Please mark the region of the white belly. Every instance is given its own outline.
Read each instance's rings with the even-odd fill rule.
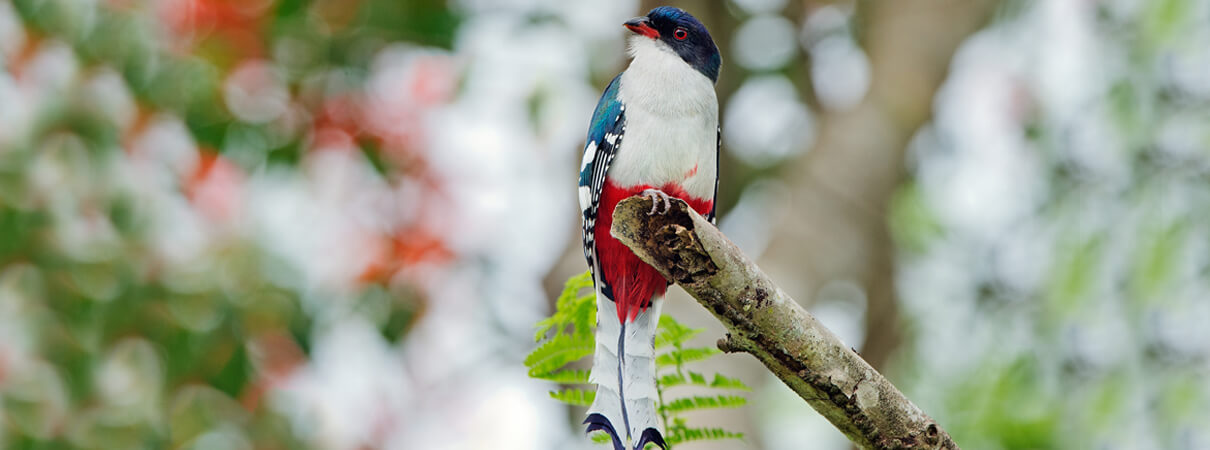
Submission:
[[[609,176],[614,183],[622,187],[645,185],[659,187],[670,183],[679,185],[690,195],[700,198],[711,198],[714,193],[717,163],[717,119],[703,116],[659,117],[629,106],[626,110],[626,130],[620,147],[610,169]]]
[[[620,147],[609,170],[609,179],[619,186],[649,185],[657,188],[670,183],[679,185],[690,195],[703,199],[712,198],[715,186],[717,163],[718,104],[712,81],[691,67],[661,42],[635,35],[631,40],[631,53],[635,57],[620,79],[619,98],[624,105],[625,129]]]

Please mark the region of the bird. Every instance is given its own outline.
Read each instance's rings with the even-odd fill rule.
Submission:
[[[657,397],[654,338],[668,281],[654,268],[640,260],[631,250],[610,235],[613,211],[620,200],[639,194],[653,201],[649,215],[668,213],[671,196],[682,200],[713,223],[718,185],[718,166],[721,137],[715,88],[722,63],[720,52],[704,25],[689,13],[676,7],[662,6],[622,24],[631,31],[627,44],[630,63],[605,89],[592,115],[579,174],[578,193],[583,217],[582,240],[585,258],[592,274],[596,299],[596,342],[589,380],[597,389],[585,422],[587,434],[599,430],[609,435],[615,450],[644,449],[649,443],[667,449],[654,401]]]

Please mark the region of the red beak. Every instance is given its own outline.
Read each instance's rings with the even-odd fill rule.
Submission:
[[[653,39],[659,38],[659,32],[651,27],[650,23],[646,17],[636,17],[624,23],[624,26],[633,32]]]

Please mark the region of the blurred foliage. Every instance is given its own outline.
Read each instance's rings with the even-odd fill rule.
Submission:
[[[674,388],[687,387],[725,391],[750,391],[742,381],[716,373],[709,376],[686,368],[687,364],[705,360],[722,352],[712,347],[686,347],[687,343],[703,330],[685,327],[667,315],[661,315],[654,341],[656,351],[658,411],[663,421],[666,434],[665,439],[670,448],[684,442],[743,439],[743,434],[716,427],[691,427],[684,416],[687,412],[713,408],[739,408],[747,403],[746,397],[729,394],[678,396],[672,394]],[[565,385],[589,385],[589,371],[569,367],[592,355],[595,347],[596,301],[591,273],[587,271],[567,280],[552,315],[538,323],[535,341],[541,344],[526,357],[525,364],[530,369],[529,376]],[[566,404],[583,407],[591,405],[596,393],[590,388],[573,387],[550,392],[551,397]],[[599,443],[609,443],[609,435],[597,432],[592,438]],[[653,443],[648,448],[657,448]]]
[[[279,1],[80,2],[63,0],[11,0],[25,41],[16,58],[0,61],[8,75],[37,70],[28,60],[64,45],[70,54],[51,76],[65,79],[23,107],[33,117],[28,128],[0,133],[0,360],[0,448],[265,448],[305,448],[315,445],[313,431],[298,427],[272,406],[272,395],[307,359],[317,311],[303,302],[305,293],[291,267],[245,235],[225,231],[221,219],[203,224],[206,246],[194,261],[172,261],[177,248],[192,246],[187,232],[163,235],[163,206],[181,203],[211,221],[198,187],[226,164],[237,174],[270,165],[293,166],[310,143],[331,102],[330,91],[310,89],[306,85],[333,71],[348,74],[346,90],[362,84],[372,55],[393,41],[448,48],[459,18],[444,2],[431,0]],[[223,82],[242,62],[261,58],[274,60],[294,101],[317,120],[283,131],[280,123],[241,119],[224,103]],[[199,169],[179,174],[160,166],[168,180],[166,193],[135,181],[131,142],[154,117],[182,118],[190,140],[201,146]],[[403,339],[417,312],[414,291],[387,284],[388,275],[369,273],[354,295],[354,309],[370,318],[391,343]],[[217,156],[232,148],[232,136],[274,142],[259,158]],[[136,103],[135,124],[125,123],[95,95],[131,95]],[[97,90],[93,76],[112,69],[121,77],[119,85]],[[379,149],[364,132],[349,131],[368,153]],[[397,163],[380,169],[398,173],[407,168]],[[71,78],[76,67],[83,76]]]
[[[346,3],[327,0],[289,0],[262,2],[263,11],[243,12],[238,2],[219,0],[184,0],[168,2],[160,12],[136,8],[83,7],[71,0],[10,0],[29,31],[67,41],[86,64],[102,64],[119,70],[135,97],[148,107],[181,115],[198,144],[221,151],[232,129],[243,128],[265,135],[273,134],[266,124],[240,123],[223,104],[221,80],[239,63],[251,58],[276,58],[289,85],[300,90],[308,78],[334,67],[349,76],[347,90],[362,82],[375,51],[390,43],[399,41],[449,48],[459,19],[444,2],[437,0],[358,0]],[[187,53],[158,44],[156,12],[187,41]],[[274,159],[297,163],[301,134],[268,151]],[[102,125],[105,119],[87,118],[88,109],[77,106],[63,113],[85,120],[75,125],[87,129],[88,124]],[[310,109],[320,112],[324,98],[300,98]],[[113,130],[102,126],[89,130],[117,137]]]
[[[916,143],[917,170],[895,198],[890,226],[902,253],[905,311],[912,325],[911,348],[899,356],[900,382],[921,407],[942,422],[960,445],[977,448],[1203,448],[1210,446],[1210,383],[1210,336],[1203,331],[1210,316],[1206,242],[1210,242],[1208,189],[1210,85],[1206,76],[1209,1],[1164,0],[1149,2],[1008,2],[1008,11],[960,50],[951,75],[952,100],[939,95],[937,118]],[[974,185],[984,177],[998,182],[1009,172],[1003,198],[981,198],[978,204],[956,204],[953,190],[1000,194]],[[973,97],[973,92],[997,92],[1008,105]],[[1013,49],[1005,55],[990,55],[990,49]],[[982,113],[978,120],[955,120]],[[989,153],[1003,159],[979,159]]]

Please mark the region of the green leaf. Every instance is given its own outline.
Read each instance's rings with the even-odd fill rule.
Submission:
[[[536,325],[535,342],[539,342],[552,330],[559,334],[569,325],[574,325],[573,334],[588,335],[592,329],[595,322],[595,295],[591,291],[593,287],[592,279],[590,271],[586,271],[570,278],[565,282],[564,288],[556,303],[556,310],[551,317],[539,321]],[[580,292],[586,289],[590,291],[588,295],[580,295]]]
[[[569,279],[565,284],[565,289],[556,303],[556,310],[552,316],[539,322],[535,340],[542,343],[525,358],[524,364],[529,368],[529,376],[563,384],[587,384],[589,371],[584,370],[559,370],[568,364],[593,354],[595,342],[591,327],[595,322],[595,304],[593,295],[578,295],[581,291],[593,287],[590,273],[586,272]]]
[[[895,242],[907,250],[913,252],[922,252],[926,250],[929,244],[943,235],[944,230],[938,219],[935,211],[931,208],[921,188],[917,183],[909,181],[904,183],[893,195],[891,201],[888,221],[891,235]]]
[[[715,374],[714,377],[709,386],[713,388],[726,389],[731,389],[749,391],[752,389],[745,384],[740,379],[727,377],[720,374]]]
[[[672,428],[665,441],[671,444],[676,444],[690,441],[709,440],[738,439],[743,439],[743,433],[733,432],[725,430],[721,428],[690,428],[682,426]]]
[[[559,401],[570,405],[581,406],[590,406],[595,397],[595,391],[571,388],[558,391],[552,391],[549,393],[552,398]]]
[[[682,375],[678,373],[672,373],[661,376],[657,378],[657,388],[662,391],[672,387],[688,384],[686,378]]]
[[[721,353],[717,348],[705,347],[693,348],[677,349],[658,355],[656,361],[658,367],[662,367],[680,365],[690,362],[702,360]]]
[[[740,396],[722,395],[717,396],[695,396],[687,398],[679,398],[665,404],[661,411],[666,414],[677,414],[692,410],[722,408],[733,408],[743,406],[746,402],[746,398]]]
[[[700,333],[703,329],[694,329],[683,326],[667,315],[662,315],[658,327],[654,342],[654,348],[659,349],[671,345],[676,346],[680,346]]]
[[[546,380],[561,384],[588,384],[589,370],[561,370],[552,372],[540,374],[531,373],[530,376],[534,378]]]
[[[684,385],[691,385],[718,389],[751,390],[741,380],[724,376],[720,374],[715,374],[712,380],[708,382],[704,375],[692,371],[688,371],[688,377],[680,373],[674,373],[663,375],[657,379],[657,386],[662,390],[666,390],[672,387]]]
[[[563,334],[558,334],[540,346],[528,355],[523,363],[530,368],[530,376],[537,377],[551,373],[569,363],[591,355],[594,348],[594,342],[591,336],[581,337]]]

